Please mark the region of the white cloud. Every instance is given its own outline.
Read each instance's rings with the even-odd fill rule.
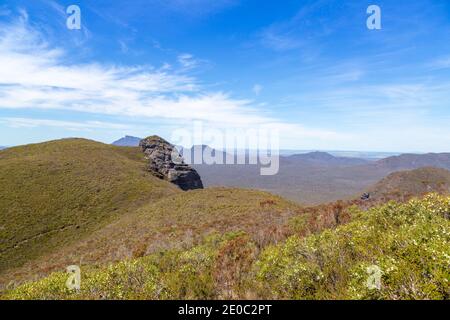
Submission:
[[[71,130],[99,129],[118,130],[129,129],[130,127],[122,124],[102,122],[100,121],[88,121],[82,122],[66,121],[43,119],[25,118],[7,117],[3,117],[5,118],[0,118],[0,122],[5,124],[10,127],[15,128],[32,128],[45,126],[46,127],[56,127],[65,128]]]
[[[299,11],[295,13],[292,17],[286,20],[278,21],[267,26],[260,31],[258,35],[261,44],[266,47],[276,51],[285,51],[297,49],[302,49],[302,51],[316,51],[318,44],[313,40],[328,35],[333,32],[331,26],[332,22],[314,18],[314,26],[311,25],[311,16],[330,2],[313,0],[311,1],[302,1]]]
[[[189,69],[194,68],[197,64],[196,60],[194,59],[193,55],[184,53],[186,54],[180,54],[178,57],[178,61],[184,68],[188,68]]]
[[[264,30],[259,36],[262,44],[267,47],[277,51],[282,51],[296,49],[302,46],[302,42],[298,39],[289,34],[284,34],[275,29],[272,27]]]
[[[224,92],[208,92],[204,90],[197,79],[187,74],[187,71],[197,66],[198,62],[191,54],[184,54],[177,57],[182,67],[180,71],[167,65],[163,68],[157,69],[147,66],[117,66],[98,63],[71,63],[68,55],[63,49],[52,47],[45,39],[43,35],[30,27],[24,18],[14,24],[0,26],[0,109],[26,109],[65,110],[119,116],[125,116],[151,120],[158,119],[177,122],[186,122],[192,120],[199,120],[218,128],[233,126],[249,127],[264,124],[269,124],[286,131],[289,135],[307,138],[313,137],[330,139],[340,137],[330,131],[310,130],[298,125],[286,124],[266,114],[255,106],[251,100],[237,99]],[[66,123],[60,121],[44,120],[34,121],[16,118],[9,124],[26,125],[53,126]],[[83,123],[79,125],[71,123],[70,128],[93,127],[98,123]],[[256,86],[256,92],[262,90]]]

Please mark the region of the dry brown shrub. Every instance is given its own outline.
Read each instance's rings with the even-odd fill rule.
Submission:
[[[220,250],[217,257],[214,269],[213,275],[218,293],[219,299],[237,299],[245,295],[245,281],[248,277],[253,263],[257,255],[257,249],[251,242],[247,236],[242,236],[235,239],[228,241]]]
[[[133,258],[139,258],[145,256],[147,251],[147,244],[146,242],[142,242],[138,244],[137,244],[135,248],[133,250],[132,254]]]
[[[273,200],[264,200],[266,201],[261,201],[260,204],[261,207],[268,207],[273,206],[277,203]]]

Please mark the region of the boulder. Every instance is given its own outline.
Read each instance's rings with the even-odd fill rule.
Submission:
[[[196,170],[184,163],[182,158],[175,146],[158,136],[151,136],[140,141],[139,145],[148,161],[148,170],[157,177],[168,181],[178,186],[183,190],[203,189],[203,184],[199,175]]]

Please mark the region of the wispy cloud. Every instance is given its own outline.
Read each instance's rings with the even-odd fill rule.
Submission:
[[[85,130],[98,129],[119,130],[130,129],[130,126],[125,125],[116,123],[110,123],[98,121],[86,121],[82,122],[66,121],[55,120],[45,119],[23,118],[9,117],[0,118],[0,123],[3,123],[10,127],[15,128],[25,128],[48,127],[53,127],[64,128],[70,130]]]
[[[437,59],[436,59],[430,63],[429,62],[429,67],[434,70],[445,69],[449,69],[450,67],[450,56],[444,56],[446,57],[441,57]]]
[[[287,30],[282,30],[286,28],[278,25],[273,25],[263,30],[259,35],[261,43],[265,46],[269,48],[273,49],[277,51],[282,51],[300,48],[302,44],[302,40],[295,36],[291,34],[291,31]]]
[[[311,1],[307,0],[302,3],[300,8],[290,19],[273,23],[260,31],[259,36],[261,44],[276,51],[284,51],[301,48],[305,48],[311,44],[311,39],[320,37],[329,34],[331,30],[328,25],[321,20],[310,21],[310,16],[316,11],[325,5],[327,2],[320,0],[319,1],[315,0]]]
[[[71,111],[145,119],[158,119],[180,121],[201,120],[214,127],[272,125],[291,134],[308,138],[315,136],[321,139],[329,139],[333,136],[339,137],[329,130],[311,129],[295,124],[285,123],[258,108],[250,99],[233,98],[231,94],[219,91],[213,92],[206,91],[198,80],[187,73],[199,63],[192,55],[187,54],[177,57],[182,68],[156,68],[149,66],[127,66],[107,65],[99,62],[85,63],[70,63],[64,50],[53,46],[46,41],[45,36],[29,26],[25,18],[13,24],[0,26],[0,108],[13,109],[67,110]],[[15,118],[15,125],[46,125],[53,126],[66,123],[58,121],[42,120],[33,121]],[[87,122],[79,125],[73,123],[70,127],[93,127],[100,124]]]
[[[199,61],[195,59],[193,55],[186,53],[182,54],[180,54],[177,59],[178,59],[178,61],[181,65],[185,71],[187,71],[197,67],[199,63]]]

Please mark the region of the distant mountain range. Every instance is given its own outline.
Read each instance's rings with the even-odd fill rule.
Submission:
[[[403,197],[424,195],[430,192],[438,192],[444,194],[450,194],[450,171],[441,168],[427,167],[417,169],[404,171],[400,171],[392,173],[368,189],[368,193],[371,199],[384,201],[388,199]]]
[[[396,152],[389,152],[367,151],[345,151],[339,150],[341,151],[331,150],[324,150],[324,152],[328,153],[336,157],[359,158],[370,160],[376,160],[399,155],[402,153]],[[306,154],[318,151],[316,150],[298,150],[280,149],[280,155],[286,156]]]
[[[139,146],[139,142],[141,141],[141,138],[130,136],[126,136],[114,142],[111,144],[117,146],[136,147]]]
[[[414,169],[422,167],[433,166],[433,167],[450,169],[450,153],[429,153],[427,154],[404,154],[397,156],[390,157],[377,161],[376,165],[380,167],[386,168],[392,171],[402,170],[409,169]]]
[[[337,157],[330,154],[326,152],[311,152],[311,153],[291,155],[292,156],[283,157],[282,160],[283,164],[296,164],[300,162],[306,164],[328,166],[346,166],[368,164],[369,160],[359,158],[347,157]]]
[[[307,154],[322,153],[326,152],[327,153],[338,158],[356,158],[370,160],[376,160],[385,158],[393,156],[397,156],[402,153],[386,152],[360,151],[326,151],[322,152],[315,150],[301,150],[285,149],[281,149],[279,152],[280,155],[286,157],[295,155],[296,156]],[[124,137],[112,143],[113,145],[135,147],[139,146],[139,143],[142,138],[127,135]],[[246,151],[239,151],[238,149],[238,153],[243,153]]]
[[[291,154],[285,149],[280,157],[280,168],[278,174],[273,176],[260,176],[260,165],[219,165],[197,164],[193,165],[201,177],[205,187],[219,186],[244,188],[265,190],[304,204],[316,204],[357,197],[360,193],[395,171],[411,170],[426,167],[450,169],[450,153],[409,154],[393,155],[380,159],[376,159],[383,153],[375,153],[335,152],[331,153],[318,151],[295,154]],[[194,150],[202,151],[206,149],[215,156],[224,158],[227,154],[222,151],[213,149],[205,145],[198,145],[188,149],[182,149],[184,158],[190,152],[193,160]],[[112,144],[123,146],[138,146],[140,138],[127,136]],[[352,157],[342,156],[346,154],[352,155]]]
[[[439,154],[407,155],[395,156],[375,161],[371,161],[363,159],[332,156],[330,153],[315,152],[306,154],[280,157],[280,168],[278,174],[273,176],[260,176],[260,165],[193,165],[200,175],[205,186],[223,186],[260,189],[281,195],[292,200],[307,204],[315,204],[356,197],[361,191],[366,189],[391,173],[396,171],[416,169],[424,167],[432,167],[450,169],[450,154],[445,153]]]

